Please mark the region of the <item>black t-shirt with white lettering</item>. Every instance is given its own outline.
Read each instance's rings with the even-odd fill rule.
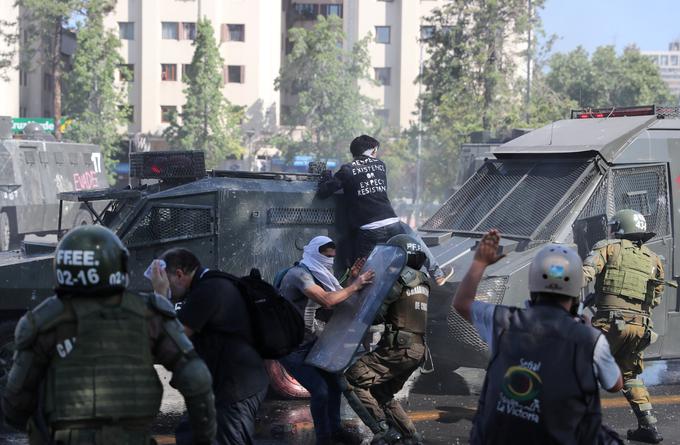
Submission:
[[[199,356],[205,361],[212,375],[215,397],[218,402],[233,403],[249,397],[266,388],[269,380],[262,359],[253,346],[252,331],[248,310],[236,286],[226,278],[212,277],[201,278],[201,271],[197,271],[185,300],[178,312],[179,320],[194,331],[191,339]]]
[[[392,207],[387,194],[387,185],[386,166],[381,160],[367,156],[361,156],[356,158],[350,163],[342,165],[339,171],[332,177],[322,180],[319,185],[318,194],[321,198],[329,197],[338,190],[343,189],[348,209],[348,218],[352,228],[357,229],[362,226],[373,222],[395,217],[397,216]]]

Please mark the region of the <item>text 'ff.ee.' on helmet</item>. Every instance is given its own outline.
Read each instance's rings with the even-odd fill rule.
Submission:
[[[582,287],[583,277],[582,261],[576,251],[566,245],[552,243],[541,248],[531,263],[529,271],[529,292],[536,292],[560,295],[578,298]]]
[[[125,289],[128,284],[128,252],[120,240],[111,230],[99,225],[81,225],[68,232],[59,243],[55,252],[54,265],[54,271],[56,284],[55,290],[58,295],[90,296],[94,297],[110,295]]]

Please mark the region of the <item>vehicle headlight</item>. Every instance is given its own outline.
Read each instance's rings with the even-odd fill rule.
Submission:
[[[509,276],[502,276],[498,277],[489,277],[482,280],[477,289],[476,300],[493,304],[500,304],[503,298],[508,280]]]

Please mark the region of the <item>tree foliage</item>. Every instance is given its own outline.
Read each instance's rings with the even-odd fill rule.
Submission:
[[[200,149],[205,151],[207,167],[215,167],[229,155],[235,155],[241,153],[243,149],[239,123],[243,114],[242,109],[231,104],[224,96],[222,92],[223,79],[222,74],[223,60],[219,52],[211,22],[202,18],[197,24],[196,38],[193,43],[195,49],[190,68],[183,80],[188,84],[184,90],[186,101],[179,116],[181,121],[175,116],[164,135],[175,148],[184,149]]]
[[[103,19],[110,2],[103,0],[87,0],[84,5],[85,20],[79,26],[77,36],[77,46],[71,70],[65,76],[64,112],[71,119],[64,136],[78,142],[99,144],[106,159],[107,172],[111,175],[114,154],[120,141],[119,127],[125,124],[125,96],[122,88],[113,81],[116,71],[124,61],[117,51],[121,44],[116,34],[104,28]]]
[[[290,112],[290,118],[294,123],[305,126],[303,133],[303,145],[315,147],[315,151],[324,157],[335,157],[339,151],[346,152],[347,144],[359,134],[370,131],[375,125],[374,108],[376,103],[360,93],[359,82],[366,80],[372,81],[369,73],[370,61],[367,50],[370,35],[359,41],[349,51],[341,47],[345,37],[342,27],[342,20],[334,16],[326,18],[319,16],[313,29],[294,28],[289,31],[292,50],[285,60],[275,84],[277,89],[296,98]]]
[[[599,46],[591,56],[580,46],[567,54],[557,53],[548,62],[549,71],[546,77],[547,84],[554,92],[568,96],[580,106],[587,107],[627,106],[645,104],[671,104],[674,98],[661,78],[657,66],[645,56],[634,46],[626,47],[621,55],[617,55],[614,46]]]
[[[469,132],[483,130],[494,132],[507,129],[522,121],[523,90],[517,79],[521,73],[516,62],[522,56],[526,57],[526,32],[529,26],[539,27],[539,18],[534,14],[530,14],[525,0],[453,0],[441,8],[436,9],[426,21],[433,29],[432,35],[423,40],[427,57],[420,77],[424,90],[419,99],[419,106],[422,112],[425,137],[424,188],[432,196],[443,198],[450,190],[450,171],[454,171],[460,143],[465,141]],[[544,1],[534,0],[534,8],[541,8]]]

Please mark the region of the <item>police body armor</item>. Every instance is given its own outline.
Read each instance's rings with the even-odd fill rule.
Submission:
[[[508,437],[521,437],[522,444],[594,444],[601,424],[601,411],[598,384],[593,373],[593,351],[600,332],[574,320],[567,311],[558,306],[537,304],[526,310],[497,305],[494,315],[494,354],[487,369],[487,374],[474,421],[471,444],[484,444],[505,443]]]
[[[109,423],[123,427],[146,426],[153,420],[159,411],[163,389],[154,367],[146,318],[147,308],[145,301],[137,296],[124,293],[120,305],[107,307],[92,299],[83,298],[63,299],[68,312],[73,312],[77,321],[77,338],[71,339],[72,351],[68,346],[68,339],[64,341],[67,347],[58,348],[58,355],[49,366],[46,391],[45,414],[52,429],[87,428]],[[63,325],[56,327],[58,335]]]
[[[405,266],[392,290],[392,295],[388,296],[380,313],[385,313],[384,320],[386,324],[387,343],[399,347],[407,347],[414,342],[423,344],[423,336],[426,332],[427,324],[427,309],[429,294],[428,278],[424,273]],[[396,337],[389,337],[393,332]]]
[[[609,258],[603,272],[597,276],[595,287],[598,298],[596,303],[599,309],[618,308],[642,312],[646,312],[642,307],[643,303],[647,302],[647,307],[653,301],[654,293],[654,286],[649,285],[649,280],[654,278],[654,254],[645,246],[637,247],[632,241],[625,239],[609,240],[598,247],[603,247],[611,244],[620,243],[620,252],[615,258]],[[597,244],[594,249],[598,248]]]

